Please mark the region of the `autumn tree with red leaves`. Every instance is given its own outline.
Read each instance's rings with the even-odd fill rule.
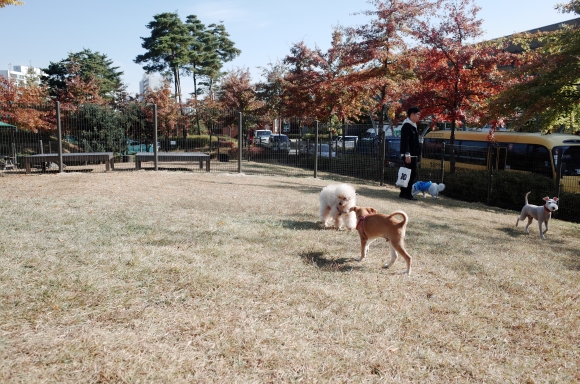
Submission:
[[[348,75],[352,74],[354,68],[349,60],[350,36],[337,27],[332,34],[332,44],[328,51],[324,52],[320,48],[310,49],[302,42],[294,45],[291,49],[291,53],[283,61],[288,67],[288,71],[285,76],[284,90],[285,96],[289,101],[286,107],[286,112],[299,116],[311,116],[324,121],[332,122],[333,119],[342,121],[359,115],[361,110],[364,106],[366,88],[360,83],[349,81]]]
[[[256,94],[262,105],[257,111],[257,114],[273,119],[277,116],[283,114],[287,114],[286,105],[286,95],[284,94],[285,84],[285,78],[287,71],[287,67],[282,61],[278,61],[275,63],[269,63],[267,67],[262,67],[262,77],[266,80],[258,82],[255,86]]]
[[[373,0],[369,2],[374,5],[375,9],[361,13],[372,17],[369,24],[350,29],[350,33],[355,37],[350,46],[349,54],[352,65],[356,65],[358,70],[349,75],[348,83],[359,84],[372,91],[373,109],[378,114],[379,126],[383,126],[385,114],[392,119],[396,117],[394,112],[401,107],[400,99],[407,93],[407,89],[413,86],[415,79],[413,71],[415,64],[414,50],[410,52],[406,38],[412,34],[412,28],[417,22],[418,18],[434,9],[437,4],[424,0]]]
[[[99,95],[100,87],[99,81],[96,77],[89,75],[90,76],[83,75],[80,63],[73,61],[66,63],[68,75],[64,81],[66,85],[61,89],[56,90],[56,100],[61,102],[61,108],[67,110],[75,109],[82,105],[90,103],[100,105],[104,105],[108,103]]]
[[[238,68],[229,72],[222,78],[217,95],[218,100],[225,108],[235,110],[244,113],[251,113],[261,106],[256,97],[255,89],[251,82],[252,81],[250,72],[248,68]]]
[[[149,88],[143,93],[143,99],[145,114],[151,119],[153,119],[153,108],[147,107],[149,105],[157,105],[158,131],[161,134],[168,136],[176,136],[178,133],[178,124],[181,114],[179,104],[172,96],[171,86],[169,82],[165,80],[163,87],[153,90]]]
[[[437,17],[438,23],[434,23],[429,19],[420,21],[414,29],[413,34],[424,45],[416,51],[423,57],[418,63],[416,71],[419,82],[415,88],[409,90],[407,105],[418,105],[422,110],[423,118],[429,117],[434,121],[451,121],[450,145],[454,143],[455,130],[459,123],[475,123],[487,116],[488,100],[505,87],[504,77],[497,67],[510,63],[514,59],[512,55],[503,51],[503,43],[493,43],[477,44],[472,42],[483,35],[481,28],[482,21],[476,17],[480,9],[472,0],[445,0],[442,6],[442,13]]]
[[[34,132],[55,130],[56,125],[51,122],[51,114],[53,109],[46,108],[49,98],[47,89],[38,83],[38,79],[32,72],[28,74],[24,83],[20,84],[13,80],[0,76],[0,114],[4,119],[8,119],[12,122],[20,129]]]

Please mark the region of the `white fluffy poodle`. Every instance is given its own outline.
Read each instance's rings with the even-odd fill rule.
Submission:
[[[356,193],[354,187],[348,184],[340,183],[342,184],[332,184],[325,187],[321,192],[319,197],[320,203],[320,220],[324,223],[325,227],[333,226],[340,230],[345,227],[349,230],[356,228],[356,214],[353,212],[349,212],[350,208],[356,205]]]

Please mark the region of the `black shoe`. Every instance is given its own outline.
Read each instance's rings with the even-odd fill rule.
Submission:
[[[417,200],[414,196],[410,195],[408,196],[404,196],[404,198],[405,198],[412,201],[417,201]]]

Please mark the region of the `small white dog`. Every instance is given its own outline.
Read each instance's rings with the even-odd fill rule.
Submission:
[[[419,181],[412,185],[412,197],[422,192],[425,199],[427,191],[430,194],[432,198],[438,198],[438,194],[444,190],[446,186],[442,183],[438,184],[430,181],[425,182]]]
[[[321,192],[319,197],[320,203],[320,220],[324,223],[325,227],[333,226],[339,229],[343,229],[343,226],[350,230],[356,229],[356,216],[354,212],[350,212],[350,208],[356,205],[356,193],[354,187],[348,184],[340,183],[342,184],[332,184],[325,187]]]
[[[528,203],[528,195],[532,192],[528,192],[525,196],[525,204],[521,211],[521,213],[516,222],[516,227],[518,226],[519,222],[528,219],[528,222],[525,228],[526,233],[529,233],[529,227],[534,219],[538,220],[540,235],[541,239],[545,239],[545,233],[549,230],[548,224],[552,214],[552,212],[558,210],[558,197],[551,198],[545,196],[543,199],[545,203],[543,206],[538,206]],[[545,231],[542,231],[542,224],[545,224]]]

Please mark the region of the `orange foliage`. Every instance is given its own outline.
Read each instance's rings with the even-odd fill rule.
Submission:
[[[147,89],[142,96],[147,105],[157,105],[158,127],[159,133],[169,136],[174,136],[178,134],[178,123],[181,115],[179,105],[172,96],[170,83],[166,80],[163,87],[156,90]],[[153,117],[153,107],[149,108],[145,108],[146,115],[151,118]]]
[[[57,100],[61,102],[61,109],[69,110],[74,109],[81,105],[90,103],[93,104],[103,105],[107,103],[99,94],[100,87],[99,80],[92,76],[87,80],[83,77],[80,64],[74,61],[69,64],[68,73],[71,75],[66,78],[65,83],[66,85],[64,89],[58,91]]]
[[[25,84],[18,84],[13,80],[0,76],[0,114],[2,118],[8,120],[20,129],[34,132],[55,130],[54,118],[55,110],[51,104],[47,104],[49,99],[47,89],[33,81],[30,81]]]
[[[348,75],[354,71],[348,60],[348,45],[344,44],[342,31],[334,30],[332,45],[328,52],[323,52],[319,49],[311,50],[303,42],[296,44],[291,48],[291,54],[286,57],[284,61],[290,68],[284,79],[284,93],[288,101],[286,107],[288,115],[312,116],[324,121],[334,115],[341,120],[357,116],[363,108],[363,104],[369,95],[369,88],[363,83],[354,81]]]

